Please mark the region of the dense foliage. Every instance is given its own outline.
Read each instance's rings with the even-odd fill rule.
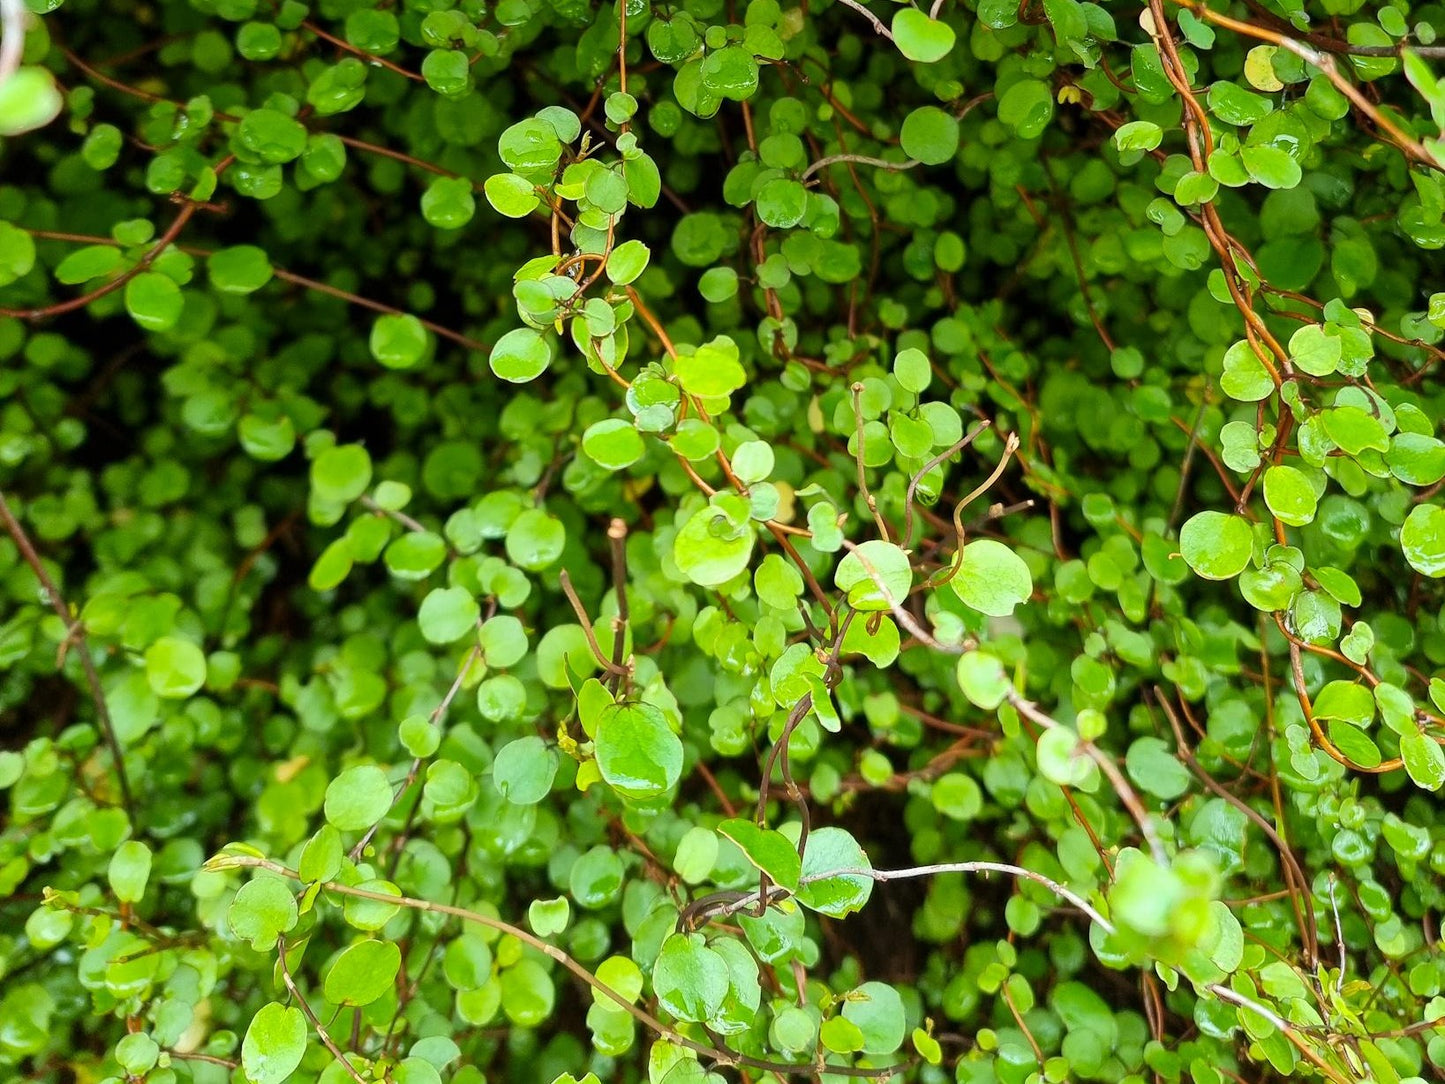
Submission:
[[[1445,616],[1444,390],[1445,286],[1445,7],[1437,0],[936,0],[927,8],[878,0],[27,0],[4,0],[0,83],[0,973],[0,1078],[55,1082],[522,1082],[906,1078],[931,1083],[1437,1080],[1445,1060]]]

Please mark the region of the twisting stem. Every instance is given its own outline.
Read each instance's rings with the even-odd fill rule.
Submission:
[[[368,62],[388,69],[410,80],[425,83],[425,78],[420,74],[409,70],[380,56],[357,47],[343,39],[331,34],[310,20],[305,20],[300,24],[301,28],[330,43],[339,49],[359,57]]]
[[[69,608],[54,581],[45,569],[39,555],[12,510],[4,494],[0,490],[0,519],[44,590],[53,609],[67,628],[67,642],[74,641],[78,646],[81,663],[95,707],[98,727],[112,755],[123,808],[131,822],[135,825],[135,814],[123,757],[82,623],[72,619]]]
[[[590,648],[597,662],[611,675],[625,676],[627,672],[623,667],[615,664],[603,652],[595,636],[590,617],[577,594],[567,571],[563,570],[559,577],[562,588],[583,630]]]
[[[892,42],[894,38],[887,26],[875,15],[858,0],[840,0],[843,4],[864,16],[870,23],[877,34]]]
[[[123,288],[127,283],[146,270],[174,243],[202,204],[186,198],[183,206],[163,235],[132,267],[113,279],[79,297],[37,309],[23,310],[0,309],[0,315],[29,320],[34,320],[63,315],[83,308],[95,301]],[[227,155],[212,170],[219,177],[235,160],[234,155]]]
[[[1179,756],[1195,773],[1209,790],[1233,806],[1260,828],[1276,847],[1286,878],[1295,890],[1288,894],[1296,917],[1307,960],[1312,964],[1317,958],[1318,944],[1310,885],[1292,849],[1276,828],[1254,808],[1226,788],[1204,770],[1187,741],[1174,707],[1156,686],[1152,692],[1173,731]],[[1181,695],[1180,704],[1187,717],[1189,713],[1188,703]]]
[[[428,722],[435,724],[445,715],[471,669],[482,653],[482,647],[478,643],[470,650],[447,693],[428,717]],[[385,819],[385,814],[367,831],[351,850],[349,855],[353,863],[361,857]],[[393,796],[392,807],[414,783],[424,759],[416,756],[412,761],[405,779]],[[410,826],[409,822],[400,837],[404,838]]]
[[[1033,881],[1045,887],[1080,910],[1107,933],[1114,933],[1116,927],[1085,899],[1067,887],[1038,872],[1012,864],[983,861],[943,863],[893,870],[857,869],[832,870],[819,874],[812,874],[801,878],[800,885],[823,879],[849,876],[866,877],[878,882],[884,882],[949,873],[1002,873]]]
[[[622,94],[627,94],[627,78],[626,51],[628,42],[627,21],[627,14],[628,0],[623,0],[618,4],[619,20],[619,43],[617,53],[619,69],[619,89]],[[620,132],[625,133],[631,128],[629,122],[625,121],[620,126]]]
[[[741,1066],[782,1074],[814,1075],[818,1068],[812,1063],[795,1064],[758,1058],[711,1046],[680,1033],[621,995],[563,950],[520,927],[491,916],[456,906],[373,891],[328,880],[320,885],[323,890],[334,894],[453,917],[506,934],[555,961],[598,993],[607,998],[663,1039],[726,1065]],[[203,868],[215,872],[240,868],[263,869],[294,881],[302,881],[297,872],[275,861],[253,855],[221,854],[208,861]],[[827,1070],[830,1075],[875,1078],[880,1075],[880,1069],[830,1065]],[[286,969],[283,952],[282,974],[289,990],[299,997]],[[335,1055],[340,1056],[332,1045],[327,1046]],[[306,1011],[304,1000],[300,1006]]]
[[[365,1078],[355,1069],[329,1033],[297,986],[291,973],[286,958],[287,947],[284,935],[278,935],[277,944],[279,969],[285,986],[311,1024],[323,1044],[358,1084],[368,1084]]]
[[[983,420],[958,441],[926,462],[911,478],[905,496],[905,527],[902,546],[905,550],[911,548],[914,528],[913,503],[917,489],[923,478],[928,472],[971,444],[984,431],[992,425],[991,420]]]
[[[824,157],[809,165],[800,178],[800,182],[807,182],[814,174],[831,165],[846,163],[861,164],[892,171],[905,171],[922,164],[920,160],[913,159],[897,162],[859,154],[841,153]]]
[[[611,662],[614,669],[614,690],[621,685],[627,672],[624,660],[627,628],[630,618],[627,595],[626,538],[628,531],[627,522],[615,516],[609,523],[608,536],[611,552],[612,572],[617,611],[614,621],[614,638]],[[615,671],[622,671],[623,676],[619,676]]]
[[[1162,866],[1168,863],[1167,853],[1160,838],[1154,828],[1149,814],[1113,759],[1091,742],[1079,737],[1077,746],[1095,762],[1113,786],[1122,803],[1135,821],[1149,846],[1155,862]],[[1066,729],[1063,725],[1044,712],[1011,687],[1007,697],[1009,703],[1024,716],[1045,729]]]
[[[929,586],[938,587],[948,583],[963,568],[963,554],[967,533],[962,518],[963,509],[994,485],[1019,447],[1020,441],[1017,433],[1010,433],[1006,439],[1004,451],[998,463],[988,477],[966,496],[956,503],[952,517],[956,541],[953,561],[943,574],[931,580]]]

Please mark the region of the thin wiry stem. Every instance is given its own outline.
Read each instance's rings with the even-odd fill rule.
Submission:
[[[1078,748],[1091,758],[1109,780],[1122,803],[1135,821],[1149,846],[1155,862],[1162,866],[1168,863],[1167,851],[1153,826],[1151,817],[1113,759],[1092,742],[1079,738]],[[1067,729],[1015,690],[1011,688],[1007,700],[1021,714],[1044,729]]]
[[[1012,864],[983,861],[942,863],[892,870],[853,868],[829,871],[807,875],[801,879],[800,884],[839,877],[867,877],[879,883],[949,873],[1001,873],[1032,881],[1045,887],[1080,910],[1107,933],[1115,933],[1115,928],[1108,919],[1082,897],[1067,887],[1038,872]]]
[[[285,986],[311,1024],[321,1041],[357,1084],[369,1084],[366,1080],[351,1063],[330,1035],[327,1029],[300,991],[295,982],[286,959],[287,946],[284,935],[278,935],[277,944],[279,969]]]
[[[887,26],[875,15],[858,0],[840,0],[844,5],[854,10],[865,17],[871,24],[877,34],[892,42],[894,38]]]
[[[67,643],[72,641],[78,646],[81,663],[96,711],[97,725],[112,755],[123,808],[131,822],[135,823],[134,808],[122,753],[82,623],[72,619],[69,608],[53,579],[45,569],[38,553],[7,502],[4,493],[0,490],[0,519],[42,587],[53,609],[67,628]]]
[[[911,169],[922,164],[920,160],[914,159],[897,162],[859,154],[841,153],[824,157],[809,165],[801,176],[800,181],[805,182],[816,173],[832,164],[848,163],[861,164],[892,171],[903,171]]]
[[[403,896],[396,896],[328,880],[320,885],[323,890],[334,894],[453,917],[506,934],[555,961],[598,993],[610,1000],[661,1038],[725,1065],[739,1066],[782,1074],[814,1075],[819,1067],[812,1063],[795,1064],[758,1058],[719,1048],[692,1039],[659,1020],[608,985],[563,950],[523,928],[485,914],[459,907]],[[220,854],[210,859],[203,868],[213,872],[242,868],[263,869],[295,881],[302,881],[297,872],[279,863],[256,855],[238,854]],[[829,1064],[826,1069],[829,1074],[867,1078],[888,1077],[892,1069],[862,1068]],[[283,980],[286,974],[283,955]]]

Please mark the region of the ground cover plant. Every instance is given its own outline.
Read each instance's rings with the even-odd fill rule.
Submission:
[[[0,81],[0,1078],[50,1082],[714,1082],[802,1079],[997,1082],[1423,1082],[1445,1067],[1445,682],[1442,338],[1445,334],[1445,5],[1373,0],[870,0],[3,0]]]

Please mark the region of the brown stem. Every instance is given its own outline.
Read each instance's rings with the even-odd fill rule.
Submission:
[[[287,947],[284,935],[277,935],[278,964],[285,986],[311,1024],[323,1044],[343,1067],[357,1084],[368,1084],[365,1078],[359,1073],[333,1039],[295,983],[286,960],[286,951]]]
[[[30,539],[14,514],[4,494],[0,490],[0,518],[24,559],[42,586],[53,609],[67,628],[67,643],[72,639],[78,646],[81,663],[96,711],[97,725],[112,755],[123,808],[132,824],[135,825],[135,812],[121,749],[82,623],[72,619],[68,605],[44,566]]]

